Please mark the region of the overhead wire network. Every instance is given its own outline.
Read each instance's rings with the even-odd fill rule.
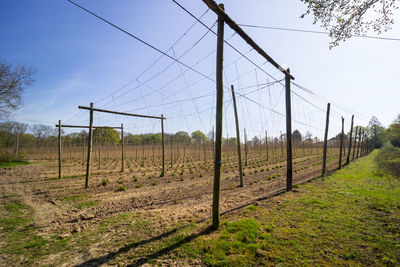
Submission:
[[[197,126],[190,126],[186,118],[193,116],[197,117],[199,124],[194,124],[204,129],[211,129],[214,109],[214,96],[215,72],[206,75],[197,65],[215,53],[215,49],[208,53],[194,64],[187,64],[181,59],[202,42],[205,37],[210,33],[217,35],[213,29],[215,25],[215,21],[209,26],[201,20],[208,12],[208,8],[199,18],[175,0],[171,1],[196,20],[166,51],[164,51],[76,3],[71,0],[67,0],[81,9],[159,53],[159,57],[146,68],[133,80],[104,97],[100,98],[96,103],[101,103],[112,97],[112,99],[100,106],[109,108],[124,107],[129,104],[142,102],[141,106],[130,109],[126,112],[143,111],[149,113],[154,110],[161,110],[168,115],[169,119],[178,120],[183,120],[187,128],[192,128]],[[235,31],[227,38],[223,40],[231,52],[227,58],[231,57],[233,52],[239,56],[227,64],[224,64],[225,82],[224,90],[228,95],[228,99],[224,101],[225,117],[225,125],[227,132],[233,132],[233,123],[226,118],[232,118],[231,107],[230,84],[240,84],[234,90],[240,101],[240,107],[242,111],[240,116],[245,126],[249,123],[251,127],[250,135],[262,137],[264,131],[272,129],[272,134],[278,138],[284,126],[284,114],[282,96],[284,89],[283,79],[277,77],[266,69],[267,60],[259,63],[251,57],[252,48],[246,52],[234,43]],[[326,111],[325,107],[316,103],[292,89],[291,94],[299,101],[294,101],[294,110],[299,110],[300,117],[294,116],[293,121],[304,128],[322,131],[324,126],[320,124],[321,118],[314,118],[315,114],[306,109],[311,108],[324,115]],[[178,54],[175,47],[198,23],[207,30],[182,53]],[[161,86],[150,86],[150,82],[158,78],[166,70],[171,68],[176,64],[177,67],[176,75]],[[167,58],[172,61],[155,74],[142,81],[138,80],[160,62],[161,58]],[[208,93],[193,95],[193,89],[204,81],[208,81]],[[291,83],[301,91],[311,95],[322,103],[324,101],[312,91],[296,83]],[[165,89],[179,79],[183,85],[173,92],[165,93]],[[162,94],[161,99],[147,103],[146,98],[157,93]],[[137,89],[140,91],[140,96],[130,99],[124,96]],[[187,77],[188,71],[199,76],[195,82],[190,83],[194,77]],[[239,61],[247,71],[239,73],[237,65]],[[207,120],[201,115],[210,112],[210,122],[206,124]],[[337,109],[349,113],[350,109],[338,105]],[[336,119],[341,118],[340,112],[334,111],[333,115]],[[189,97],[177,98],[182,92],[186,92]],[[109,115],[97,117],[98,120],[110,118]],[[149,91],[142,93],[142,87],[146,87]],[[176,97],[174,101],[165,101],[171,97]],[[257,70],[266,76],[260,78]],[[127,101],[121,102],[115,102],[122,98]],[[185,103],[193,103],[192,108]],[[228,80],[227,75],[235,78]],[[130,87],[135,81],[137,85]],[[274,82],[268,82],[269,77]],[[206,100],[212,98],[212,102]],[[247,91],[254,88],[255,90]]]

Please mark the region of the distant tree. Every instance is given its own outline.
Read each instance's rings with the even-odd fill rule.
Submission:
[[[162,134],[160,133],[155,133],[157,134],[152,134],[151,138],[152,142],[152,143],[156,143],[160,144],[162,140]]]
[[[209,131],[211,132],[208,132],[207,136],[210,141],[213,141],[214,135],[213,131]]]
[[[300,0],[307,5],[307,9],[305,13],[301,15],[301,18],[309,14],[314,15],[314,25],[318,22],[321,23],[322,27],[329,31],[329,34],[332,39],[330,44],[330,48],[339,45],[340,41],[344,41],[354,35],[364,35],[368,30],[372,29],[379,34],[390,30],[394,22],[394,16],[393,12],[398,8],[398,0]]]
[[[253,147],[257,146],[261,144],[261,140],[256,136],[255,135],[252,139],[252,141],[251,141],[253,146],[255,146]]]
[[[387,130],[388,136],[390,142],[393,146],[400,147],[400,123],[392,123]]]
[[[191,139],[188,133],[184,131],[180,131],[176,133],[175,133],[173,137],[176,142],[183,143],[190,143]]]
[[[53,128],[49,126],[38,124],[39,125],[34,125],[31,127],[31,131],[32,131],[34,136],[36,139],[36,145],[39,146],[43,145],[46,138],[50,136],[53,131]]]
[[[225,145],[231,147],[237,144],[235,143],[237,142],[235,137],[230,137],[232,138],[224,138],[223,141],[223,145]]]
[[[130,133],[129,132],[125,138],[126,143],[129,144],[141,144],[141,139],[138,135],[134,135]]]
[[[112,128],[108,127],[104,127],[100,128],[97,128],[93,130],[93,132],[94,140],[95,140],[103,144],[110,145],[114,145],[120,142],[120,135],[118,131]]]
[[[281,134],[280,136],[280,140],[284,141],[285,142],[287,138],[286,139],[286,134]]]
[[[316,136],[313,138],[313,142],[316,143],[318,143],[322,141]]]
[[[192,138],[195,143],[202,143],[200,144],[207,142],[208,140],[207,136],[202,132],[199,130],[195,131],[191,134],[191,136]]]
[[[20,107],[22,100],[22,95],[23,91],[27,86],[31,85],[33,81],[32,77],[35,71],[32,67],[24,66],[18,66],[13,69],[12,66],[5,61],[0,59],[0,117],[3,117],[9,114],[11,111],[16,109]]]
[[[311,132],[307,131],[304,137],[305,141],[312,142],[312,138],[313,136]]]
[[[396,118],[393,122],[393,123],[398,124],[400,123],[400,114],[398,114]]]
[[[292,134],[292,140],[297,142],[301,142],[302,140],[302,136],[299,130],[294,130],[294,132]]]
[[[374,147],[376,148],[380,148],[387,140],[387,135],[385,131],[385,129],[379,121],[375,116],[373,116],[370,121],[368,126],[368,130],[369,136],[370,136],[374,143]]]

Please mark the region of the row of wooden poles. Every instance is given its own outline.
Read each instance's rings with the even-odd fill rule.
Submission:
[[[88,139],[88,149],[86,169],[85,184],[85,188],[89,188],[89,180],[91,172],[92,146],[93,148],[93,128],[106,128],[121,129],[121,172],[124,172],[125,168],[125,154],[124,133],[123,123],[120,127],[98,126],[93,126],[93,121],[94,111],[119,115],[145,118],[154,119],[159,119],[161,123],[162,141],[161,139],[162,147],[162,171],[159,177],[163,177],[165,174],[165,152],[164,129],[164,120],[166,119],[163,115],[159,116],[161,117],[121,112],[102,109],[94,108],[92,103],[90,103],[90,107],[82,106],[77,107],[80,109],[89,110],[90,114],[89,121],[89,126],[69,125],[62,125],[60,120],[57,126],[59,130],[58,137],[58,154],[59,162],[58,160],[59,170],[59,178],[62,179],[62,140],[61,138],[62,128],[89,128]]]
[[[293,189],[293,156],[291,106],[291,97],[290,80],[295,78],[290,74],[290,69],[284,69],[277,63],[246,34],[225,12],[223,4],[218,5],[212,0],[202,0],[206,5],[218,15],[217,45],[216,66],[216,126],[214,150],[214,171],[213,194],[212,217],[212,228],[218,228],[220,221],[220,181],[222,161],[222,126],[223,104],[223,58],[224,36],[224,23],[228,25],[252,47],[257,52],[285,75],[286,128],[286,190],[289,191]],[[165,172],[164,129],[163,121],[166,119],[163,116],[159,117],[126,113],[94,108],[92,102],[89,107],[78,106],[82,109],[90,110],[90,115],[89,126],[77,126],[80,128],[84,127],[89,129],[87,162],[86,171],[85,188],[89,187],[88,186],[90,174],[93,132],[93,112],[95,111],[127,116],[157,119],[161,119],[162,141],[162,172],[160,176],[163,177]],[[363,155],[370,152],[372,148],[372,142],[366,136],[361,129],[356,128],[355,141],[353,149],[353,157],[354,159],[357,142],[357,155]],[[237,149],[239,165],[240,187],[244,186],[241,156],[241,147],[235,95],[233,86],[231,86],[233,99],[236,129]],[[327,107],[323,149],[322,176],[326,174],[328,132],[329,126],[330,102]],[[354,114],[351,122],[350,139],[347,156],[346,164],[349,164],[352,144]],[[342,131],[340,145],[339,168],[342,168],[342,158],[344,130],[344,120],[342,116]],[[59,176],[61,179],[61,148],[61,128],[67,125],[62,126],[60,120],[58,125],[59,129]],[[124,171],[124,155],[123,124],[121,128],[122,148],[122,171]],[[356,137],[358,133],[358,143]]]
[[[223,103],[223,58],[224,36],[224,25],[225,23],[241,37],[256,51],[270,63],[285,75],[285,89],[286,111],[286,152],[287,159],[286,188],[287,192],[293,189],[293,171],[292,138],[291,101],[291,80],[295,78],[290,74],[289,68],[285,69],[276,62],[247,35],[225,12],[223,3],[218,5],[212,0],[202,0],[208,7],[218,15],[216,69],[216,132],[215,149],[214,172],[213,196],[212,217],[212,228],[218,228],[220,221],[220,179],[222,160],[221,156],[222,154],[222,125]],[[235,115],[237,142],[237,147],[239,163],[240,182],[240,186],[244,185],[241,161],[241,157],[239,131],[239,124],[237,115],[235,95],[233,86],[231,86]],[[329,126],[330,104],[328,102],[327,108],[323,150],[322,175],[326,174],[328,132]],[[371,142],[365,138],[365,132],[359,131],[358,146],[363,150],[362,154],[371,150],[372,146]],[[353,114],[351,125],[350,139],[347,156],[346,164],[349,163],[352,144],[352,136],[354,116]],[[341,169],[344,131],[344,120],[342,116],[342,129],[339,162]]]

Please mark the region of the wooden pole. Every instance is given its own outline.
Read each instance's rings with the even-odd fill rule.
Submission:
[[[59,120],[58,129],[58,150],[59,166],[59,179],[63,178],[62,177],[62,147],[61,132],[62,134],[61,127],[61,120]]]
[[[245,145],[244,143],[245,153],[245,166],[249,165],[248,164],[248,152],[247,141],[247,137],[246,128],[244,128],[244,137]]]
[[[357,152],[357,158],[361,157],[362,149],[363,140],[364,136],[364,131],[362,128],[359,134],[359,140]]]
[[[329,123],[330,107],[330,103],[328,103],[327,106],[326,120],[326,124],[324,138],[323,156],[322,169],[322,175],[323,177],[326,173],[326,168],[327,150],[328,135]]]
[[[101,145],[100,136],[98,136],[96,141],[95,143],[97,144],[98,158],[98,169],[101,169]]]
[[[363,130],[362,135],[360,149],[360,157],[364,156],[363,155],[363,151],[364,153],[363,149],[365,141],[365,133]]]
[[[251,37],[235,22],[226,14],[222,6],[220,5],[222,4],[218,5],[212,0],[203,0],[204,3],[213,11],[217,14],[219,19],[226,22],[227,25],[233,30],[256,51],[269,62],[275,67],[278,69],[291,79],[295,78],[286,70],[282,67],[267,54],[264,50],[259,47],[255,41],[253,41]]]
[[[242,187],[243,187],[244,183],[243,182],[243,176],[242,165],[241,152],[240,133],[239,123],[237,113],[237,108],[235,95],[234,91],[234,87],[235,86],[231,85],[232,96],[234,109],[235,122],[236,128],[236,132],[237,150],[238,155],[239,173],[240,182],[239,186]]]
[[[170,141],[170,149],[171,147],[170,156],[170,167],[172,170],[173,164],[173,139],[171,134]]]
[[[222,161],[221,157],[222,151],[222,133],[223,99],[223,55],[224,33],[224,21],[222,17],[218,15],[218,24],[217,47],[216,70],[216,96],[216,132],[215,149],[214,172],[213,196],[212,217],[212,227],[215,229],[219,227],[220,219],[220,176]],[[220,9],[224,10],[224,4],[218,5]]]
[[[123,125],[121,122],[121,141],[122,149],[121,168],[121,172],[124,172],[125,163],[124,144],[124,132]]]
[[[293,184],[293,178],[292,151],[292,131],[291,110],[291,99],[290,78],[290,74],[286,74],[285,77],[285,82],[286,104],[286,130],[287,158],[287,191],[288,191],[292,190]],[[290,73],[290,69],[288,67],[287,72]]]
[[[212,141],[213,155],[213,159],[215,156],[215,138],[214,125],[212,128]]]
[[[359,158],[360,145],[361,141],[362,129],[360,126],[358,133],[358,140],[357,147],[356,158]]]
[[[161,118],[162,118],[161,121],[162,138],[162,172],[160,176],[160,177],[164,177],[165,173],[165,148],[164,131],[164,118],[162,113]]]
[[[359,129],[357,125],[356,128],[354,139],[354,143],[353,152],[352,158],[353,160],[355,159],[355,155],[357,144],[358,129]]]
[[[268,162],[269,158],[269,153],[268,138],[267,131],[265,131],[265,136],[266,150],[266,159]]]
[[[347,157],[346,164],[349,164],[350,160],[351,149],[352,145],[352,141],[353,127],[354,119],[354,115],[352,115],[351,124],[349,139],[349,144]]]
[[[144,142],[144,138],[142,141],[142,162],[141,166],[144,167],[144,163],[145,153]]]
[[[205,142],[206,144],[205,139],[205,137],[203,137],[203,156],[204,166],[206,163],[206,147]]]
[[[342,153],[343,149],[344,133],[344,119],[345,118],[341,117],[342,123],[341,139],[340,140],[340,147],[339,164],[339,169],[343,168],[342,167]]]
[[[83,134],[83,138],[82,143],[83,141],[82,146],[82,166],[84,166],[85,158],[84,160],[85,156],[84,157],[85,153],[85,134]]]
[[[88,188],[89,179],[90,175],[91,163],[92,143],[93,135],[93,103],[90,103],[90,113],[89,128],[88,145],[88,149],[87,166],[86,171],[85,188]]]
[[[281,158],[283,158],[284,153],[284,149],[283,140],[282,131],[280,131],[280,137],[281,151]]]
[[[15,159],[18,160],[18,156],[19,142],[19,134],[17,131],[15,134],[15,149],[14,153],[15,155]]]

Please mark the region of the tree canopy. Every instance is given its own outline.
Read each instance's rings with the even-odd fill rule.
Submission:
[[[394,146],[399,147],[400,147],[400,123],[394,123],[390,125],[387,131],[388,131],[388,135],[390,143]]]
[[[0,59],[0,117],[3,117],[11,112],[11,110],[14,110],[20,107],[22,100],[21,96],[24,90],[27,86],[31,85],[33,81],[32,77],[35,71],[32,67],[22,66],[18,66],[13,69],[11,65],[5,61]]]
[[[330,48],[339,45],[339,43],[346,40],[354,35],[362,35],[371,29],[379,34],[380,34],[389,30],[393,24],[394,12],[397,8],[399,0],[300,0],[308,6],[306,12],[300,16],[303,17],[311,13],[314,18],[314,24],[321,23],[322,27],[329,31],[329,34],[332,39],[330,44]]]
[[[104,127],[100,128],[97,128],[93,130],[93,132],[94,140],[103,143],[101,144],[114,145],[120,142],[120,135],[118,131],[112,128],[108,127]]]
[[[368,127],[368,131],[369,135],[373,141],[374,143],[374,147],[376,148],[380,148],[387,140],[387,134],[385,131],[385,129],[380,122],[375,116],[373,116],[370,121]]]
[[[207,137],[202,131],[198,130],[193,132],[192,132],[191,136],[194,142],[197,143],[204,143],[208,141],[208,138]]]

